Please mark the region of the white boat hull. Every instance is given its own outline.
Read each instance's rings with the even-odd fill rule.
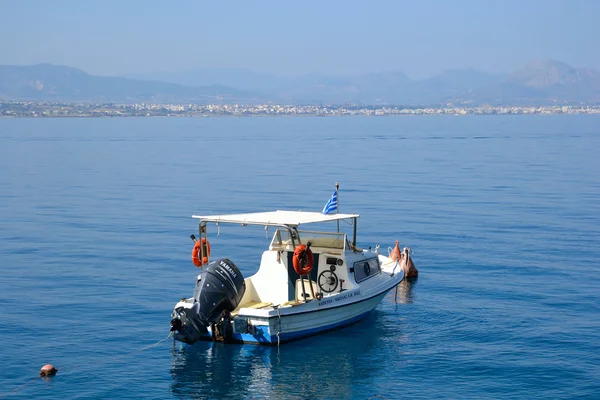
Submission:
[[[388,292],[403,280],[404,274],[400,272],[391,276],[384,272],[379,278],[386,281],[363,292],[359,288],[344,291],[320,300],[315,299],[308,302],[290,306],[270,307],[262,309],[242,308],[230,323],[231,334],[223,341],[237,343],[249,343],[265,345],[274,345],[300,339],[353,324],[367,317],[377,306]],[[193,341],[200,340],[213,341],[217,340],[218,332],[213,332],[212,327],[207,327],[205,332],[195,337]],[[177,304],[176,308],[182,307],[189,310],[192,298]]]
[[[255,323],[251,332],[246,333],[234,332],[233,337],[236,341],[245,343],[268,344],[276,344],[300,339],[353,324],[368,316],[378,306],[387,291],[369,298],[360,300],[347,304],[328,308],[308,310],[270,318],[251,318],[250,321]],[[319,300],[313,300],[317,305]]]

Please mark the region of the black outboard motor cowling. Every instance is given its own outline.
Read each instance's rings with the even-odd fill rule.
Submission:
[[[233,311],[237,307],[245,292],[246,288],[244,278],[235,264],[228,259],[219,259],[209,263],[203,272],[199,275],[194,293],[194,308],[198,306],[197,318],[206,326],[219,322],[224,313]]]

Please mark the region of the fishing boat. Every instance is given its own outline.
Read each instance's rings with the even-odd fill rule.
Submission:
[[[199,222],[199,239],[192,235],[195,242],[192,254],[193,263],[203,270],[197,275],[193,297],[181,299],[175,306],[172,314],[171,329],[176,340],[189,344],[200,340],[269,345],[275,345],[350,325],[363,319],[376,308],[386,294],[403,280],[408,271],[415,273],[408,246],[401,251],[397,241],[394,248],[388,248],[388,255],[381,254],[377,245],[374,250],[359,248],[357,244],[357,226],[358,214],[325,214],[317,212],[280,211],[203,216],[193,215]],[[263,253],[257,272],[245,279],[236,264],[229,258],[212,259],[207,226],[214,223],[219,228],[223,223],[245,226],[260,226],[274,230],[269,246]],[[340,221],[346,221],[352,229],[352,238],[339,230]],[[306,225],[320,226],[332,224],[338,228],[329,230],[306,230]]]

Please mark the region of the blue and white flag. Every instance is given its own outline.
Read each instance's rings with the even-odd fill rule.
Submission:
[[[329,214],[330,212],[337,211],[337,191],[334,191],[334,192],[329,200],[326,204],[322,212],[324,214]]]

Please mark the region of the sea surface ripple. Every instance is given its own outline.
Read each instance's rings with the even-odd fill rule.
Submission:
[[[288,398],[292,399],[437,398],[485,399],[510,398],[600,398],[600,116],[403,117],[389,118],[336,117],[60,119],[0,119],[0,329],[1,357],[0,396],[7,398]],[[190,262],[191,234],[198,228],[191,215],[283,209],[320,211],[332,192],[336,181],[340,181],[340,212],[359,212],[359,245],[386,248],[397,240],[412,248],[420,276],[416,282],[404,282],[365,320],[347,328],[276,347],[203,343],[184,347],[167,339],[171,309],[178,299],[191,295],[197,271]],[[212,255],[232,258],[246,277],[254,271],[272,233],[261,228],[224,226],[211,236]],[[57,365],[59,373],[51,379],[35,378],[44,363]]]

